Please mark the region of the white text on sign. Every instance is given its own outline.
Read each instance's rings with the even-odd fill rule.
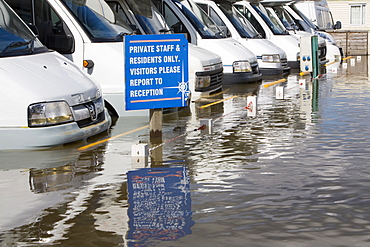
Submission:
[[[131,46],[129,50],[130,53],[143,53],[160,52],[171,52],[175,50],[175,45],[159,45],[153,46],[155,45],[151,45],[147,46]]]

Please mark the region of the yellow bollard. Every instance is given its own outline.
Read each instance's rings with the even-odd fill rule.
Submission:
[[[342,59],[344,61],[349,59],[353,57],[351,56],[349,56]]]
[[[285,79],[281,79],[264,85],[262,85],[266,88],[279,83],[284,82],[287,80]]]

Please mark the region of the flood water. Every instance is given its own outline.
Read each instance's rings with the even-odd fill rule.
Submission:
[[[131,146],[139,142],[146,143],[149,139],[149,128],[129,132],[148,123],[148,118],[119,119],[109,134],[103,134],[85,142],[77,142],[62,148],[39,151],[0,151],[0,242],[2,246],[220,246],[306,247],[311,246],[370,246],[370,84],[367,56],[328,67],[328,73],[313,81],[296,73],[289,75],[286,82],[265,87],[275,79],[265,79],[260,83],[227,86],[221,97],[226,101],[203,108],[198,108],[216,101],[211,98],[194,104],[190,108],[164,114],[163,145],[151,145],[151,152],[157,154],[146,164],[143,160],[131,157]],[[247,96],[257,94],[257,117],[248,116]],[[213,119],[213,134],[202,133],[200,119]],[[113,136],[109,141],[80,152],[77,148]],[[284,86],[285,99],[276,99],[276,86]],[[299,85],[300,79],[306,79],[306,85]]]

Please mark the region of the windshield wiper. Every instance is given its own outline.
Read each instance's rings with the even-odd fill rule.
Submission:
[[[34,41],[36,40],[36,36],[34,36],[28,41],[18,41],[10,43],[8,46],[6,46],[0,54],[0,57],[2,57],[6,55],[8,53],[15,50],[11,50],[14,48],[23,47],[21,46],[26,46],[30,45],[30,46],[27,50],[31,51],[28,53],[31,54],[32,54],[34,50]],[[18,51],[20,50],[16,50],[14,51]]]

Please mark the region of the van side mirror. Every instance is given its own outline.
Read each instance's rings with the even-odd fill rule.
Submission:
[[[48,36],[48,43],[47,47],[50,49],[52,49],[62,54],[72,54],[75,50],[74,40],[72,36],[70,35],[50,34]]]
[[[337,21],[333,27],[335,29],[341,29],[342,26],[340,21]]]
[[[226,27],[228,26],[219,26],[219,27],[221,30],[224,37],[231,37],[231,34],[228,28]]]
[[[30,23],[27,24],[28,26],[35,35],[38,35],[39,33],[38,28],[34,25]]]

